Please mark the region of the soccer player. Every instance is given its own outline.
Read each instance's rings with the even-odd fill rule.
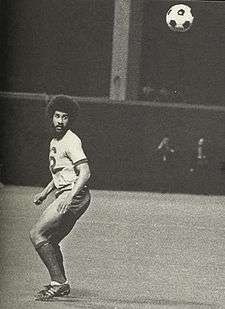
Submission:
[[[70,286],[67,280],[63,263],[63,258],[59,243],[72,229],[76,222],[87,209],[90,203],[90,194],[86,184],[90,176],[90,171],[87,158],[83,150],[81,141],[77,135],[71,131],[71,124],[78,114],[79,106],[71,97],[63,95],[59,95],[52,98],[47,107],[47,113],[52,127],[53,137],[50,144],[49,165],[52,176],[52,180],[40,193],[35,196],[34,201],[35,205],[40,205],[47,197],[50,192],[54,190],[56,199],[48,206],[30,232],[30,239],[42,261],[46,266],[52,282],[36,294],[36,300],[46,301],[58,296],[68,295],[70,291]]]

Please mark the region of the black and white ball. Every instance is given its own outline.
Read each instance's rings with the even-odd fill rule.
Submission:
[[[168,11],[166,15],[166,20],[167,24],[170,29],[170,30],[178,32],[184,32],[188,31],[191,27],[193,23],[194,17],[192,14],[191,8],[188,6],[183,4],[179,4],[171,7]]]

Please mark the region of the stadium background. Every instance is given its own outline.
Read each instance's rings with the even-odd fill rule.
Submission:
[[[135,81],[138,85],[135,98],[127,94],[125,100],[113,100],[110,90],[113,56],[112,52],[117,46],[113,45],[115,2],[111,0],[60,1],[31,1],[25,0],[17,2],[11,1],[1,2],[1,47],[1,146],[2,177],[4,183],[23,185],[44,185],[49,179],[47,158],[48,150],[47,128],[43,120],[44,107],[50,95],[61,93],[69,94],[80,99],[82,117],[76,125],[76,129],[84,141],[84,146],[90,161],[93,177],[91,181],[91,188],[159,191],[166,175],[160,171],[155,159],[155,150],[161,139],[168,134],[179,153],[177,164],[170,172],[170,192],[182,192],[216,194],[224,194],[224,175],[222,168],[224,157],[224,116],[225,112],[224,91],[225,76],[224,71],[225,58],[224,53],[225,43],[223,30],[225,25],[224,15],[225,7],[224,2],[208,1],[191,1],[194,15],[198,17],[191,31],[183,34],[174,33],[168,30],[164,17],[167,9],[177,1],[142,1],[142,17],[136,34],[140,55],[138,66],[139,70]],[[150,81],[155,85],[181,90],[185,96],[185,102],[145,102],[141,96],[141,88]],[[195,150],[197,141],[202,135],[209,141],[210,155],[210,169],[202,176],[193,177],[189,172],[190,159]],[[131,15],[135,12],[135,8],[131,8]]]

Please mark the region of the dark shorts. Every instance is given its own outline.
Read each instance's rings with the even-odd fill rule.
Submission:
[[[79,193],[79,194],[74,197],[72,202],[71,206],[68,211],[72,213],[74,215],[79,218],[87,209],[89,207],[91,198],[89,190],[87,187],[84,187]]]
[[[77,221],[84,213],[87,209],[89,207],[91,198],[90,195],[89,188],[85,187],[74,197],[70,207],[69,208],[66,212],[60,216],[58,221],[57,222],[54,226],[50,226],[46,231],[46,235],[49,241],[53,243],[58,243],[70,232]],[[56,210],[59,204],[59,203],[64,200],[69,192],[70,191],[63,191],[49,207],[54,207]]]
[[[71,205],[68,210],[67,212],[71,213],[78,219],[87,209],[90,204],[91,197],[90,194],[89,190],[87,186],[84,187],[84,188],[80,190],[80,191],[73,199]],[[57,198],[59,201],[66,197],[69,191],[63,191]]]

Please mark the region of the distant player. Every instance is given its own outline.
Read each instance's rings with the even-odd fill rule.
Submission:
[[[160,188],[162,192],[172,192],[173,185],[174,181],[174,169],[176,162],[176,153],[174,149],[171,146],[170,138],[167,136],[165,136],[160,143],[157,148],[158,160],[158,170],[157,172],[160,176]]]
[[[77,135],[70,130],[71,124],[77,115],[79,109],[78,105],[70,96],[59,95],[52,98],[47,107],[47,111],[53,130],[53,138],[50,144],[50,151],[49,155],[50,169],[52,176],[52,181],[45,187],[41,193],[35,196],[34,203],[37,205],[41,204],[52,190],[56,190],[55,194],[56,198],[45,210],[35,225],[30,232],[30,237],[33,244],[42,261],[46,266],[50,275],[51,280],[50,284],[44,287],[36,296],[36,300],[44,301],[50,300],[54,297],[68,295],[70,291],[70,286],[67,280],[63,264],[63,258],[59,243],[72,229],[76,222],[87,209],[90,203],[90,194],[86,184],[90,176],[90,172],[87,158],[83,151],[81,141]]]
[[[167,136],[165,137],[164,137],[157,148],[161,155],[161,159],[163,163],[167,163],[167,164],[171,162],[175,151],[170,145],[170,140]]]

